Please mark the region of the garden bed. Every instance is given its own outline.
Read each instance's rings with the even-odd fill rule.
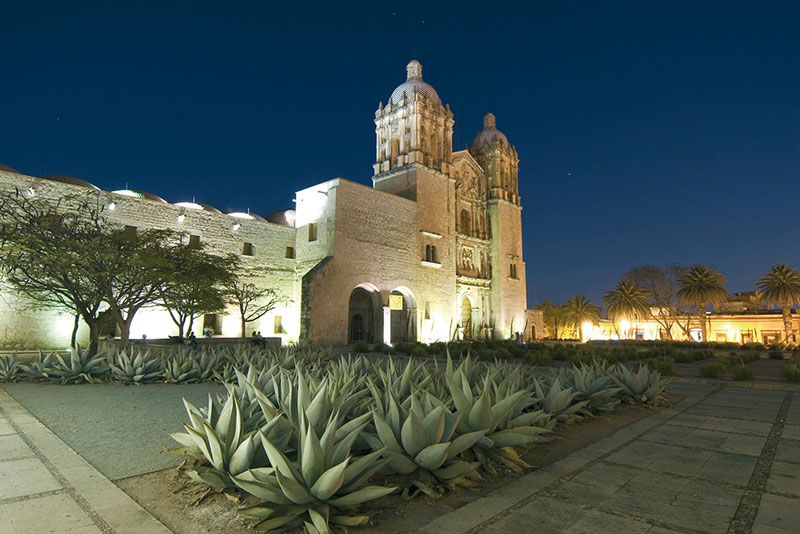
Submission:
[[[192,504],[206,488],[180,476],[174,468],[116,481],[117,485],[177,534],[207,534],[223,532],[230,534],[253,533],[252,526],[256,522],[240,515],[236,510],[240,505],[219,494],[210,495],[199,505]],[[443,514],[463,506],[504,486],[522,475],[507,470],[494,475],[485,475],[477,489],[459,489],[435,500],[419,497],[407,502],[399,496],[393,495],[364,506],[364,510],[374,518],[370,525],[351,529],[355,533],[378,534],[413,532]],[[523,451],[522,458],[535,467],[544,467],[641,419],[653,414],[654,410],[642,406],[622,404],[614,413],[557,427],[554,441],[534,445]],[[678,400],[668,395],[670,403]]]

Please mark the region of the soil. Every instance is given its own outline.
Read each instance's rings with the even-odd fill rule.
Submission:
[[[197,503],[205,487],[179,476],[176,469],[166,469],[152,473],[115,481],[120,488],[177,534],[205,534],[218,533],[235,534],[252,533],[255,522],[238,514],[236,509],[256,501],[233,502],[234,497],[221,494],[210,494]],[[371,534],[410,533],[443,514],[463,506],[500,488],[523,475],[506,470],[493,475],[484,473],[476,489],[457,489],[436,500],[419,497],[407,502],[398,495],[389,496],[364,506],[362,512],[372,517],[371,525],[348,530],[355,534]],[[536,467],[546,466],[653,413],[653,409],[640,406],[623,404],[612,414],[584,420],[557,428],[553,441],[535,445],[521,452],[522,459]],[[666,395],[670,404],[680,398]]]

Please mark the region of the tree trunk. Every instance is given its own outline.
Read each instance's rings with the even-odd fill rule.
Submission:
[[[707,342],[709,341],[707,337],[706,326],[706,321],[705,304],[698,301],[697,306],[698,304],[698,313],[701,325],[702,341]]]
[[[788,344],[794,344],[794,338],[792,334],[791,313],[791,302],[782,307],[782,314],[785,332],[785,342]]]
[[[247,337],[246,332],[246,321],[243,315],[241,318],[241,337],[245,338]]]
[[[75,313],[75,317],[74,320],[74,324],[71,336],[71,346],[73,349],[77,347],[76,341],[79,324],[80,314]]]

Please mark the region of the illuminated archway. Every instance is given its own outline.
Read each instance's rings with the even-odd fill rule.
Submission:
[[[390,297],[390,327],[389,336],[391,344],[402,342],[413,342],[417,340],[417,327],[416,300],[412,292],[408,288],[400,286],[392,291]]]
[[[380,294],[375,286],[368,284],[362,284],[353,289],[350,295],[348,307],[348,342],[364,341],[370,343],[382,340],[382,318]]]
[[[466,296],[464,296],[461,301],[461,305],[460,324],[462,332],[462,339],[468,339],[472,337],[472,305],[470,299]]]

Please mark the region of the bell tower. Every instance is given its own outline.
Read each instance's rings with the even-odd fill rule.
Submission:
[[[518,167],[519,161],[516,149],[509,143],[505,135],[497,129],[495,116],[489,113],[484,116],[483,127],[473,142],[470,153],[485,171],[489,222],[489,250],[491,269],[491,293],[490,297],[495,338],[509,338],[525,332],[527,318],[526,277],[525,264],[522,254],[521,208],[518,187]]]
[[[374,179],[377,189],[381,177],[401,167],[415,163],[449,176],[452,168],[452,157],[453,115],[448,106],[443,106],[436,90],[422,79],[422,65],[414,59],[406,67],[407,79],[394,90],[385,106],[381,103],[375,115],[376,135],[376,162],[374,166]]]
[[[471,148],[470,152],[486,171],[488,193],[489,199],[502,199],[519,206],[520,202],[518,187],[518,170],[519,158],[516,150],[508,141],[505,135],[496,128],[496,116],[488,112],[483,118],[483,129],[476,137]]]

